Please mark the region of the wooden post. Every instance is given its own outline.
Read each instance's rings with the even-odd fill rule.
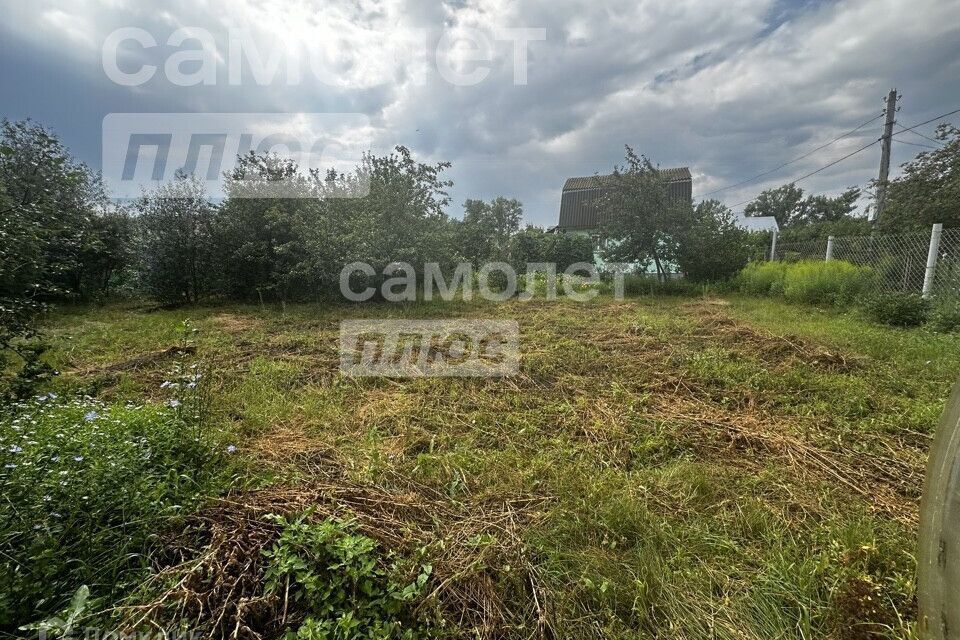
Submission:
[[[877,224],[885,206],[887,185],[889,173],[893,128],[895,121],[897,97],[897,90],[892,88],[886,99],[886,116],[882,144],[882,149],[880,169],[876,192],[877,196],[876,212],[872,224]]]
[[[939,252],[939,246],[942,233],[942,224],[938,223],[933,225],[930,242],[922,293],[924,298],[930,298],[932,295],[936,269]]]

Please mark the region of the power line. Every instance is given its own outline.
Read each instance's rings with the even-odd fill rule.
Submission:
[[[920,147],[924,148],[937,150],[943,148],[936,146],[902,140],[898,139],[894,141],[901,144],[912,145],[910,146]]]
[[[735,183],[698,195],[701,198],[746,184],[806,158],[823,149],[849,136],[885,115],[881,113],[851,130],[808,152],[773,168],[739,182]]]
[[[878,138],[872,142],[848,154],[798,178],[797,178],[789,182],[794,184],[813,176],[853,156],[858,154],[867,149],[881,142],[882,138]],[[730,207],[732,209],[751,202],[755,199],[752,198],[751,199],[735,204]]]
[[[903,133],[909,132],[933,142],[938,145],[943,146],[943,141],[933,138],[922,133],[918,131],[910,131],[904,128],[898,124],[901,129],[896,135]]]
[[[949,116],[955,114],[960,113],[960,108],[959,108],[952,111],[933,118],[931,119],[912,126],[904,128],[903,131],[899,132],[893,135],[898,135],[902,133],[910,132],[921,126],[925,125]]]
[[[791,180],[790,183],[796,183],[819,173],[869,148],[882,141],[882,137],[830,163],[794,180]],[[912,132],[917,128],[955,114],[960,113],[960,108],[954,110],[909,127],[905,127],[902,131],[893,134],[891,138],[906,132]],[[731,210],[748,203],[752,202],[754,198],[730,206]],[[859,126],[857,129],[861,128],[885,114],[882,114]],[[914,144],[917,146],[921,146],[901,140],[897,140],[897,142],[909,144]],[[845,138],[848,133],[837,139]],[[826,145],[832,144],[833,141]],[[797,159],[802,159],[802,157]]]

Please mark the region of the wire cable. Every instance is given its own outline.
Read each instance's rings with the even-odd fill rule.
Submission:
[[[746,184],[806,158],[823,149],[851,135],[885,115],[885,111],[849,131],[829,141],[806,153],[773,168],[746,179],[702,194],[698,194],[697,198],[701,198]]]
[[[882,141],[884,136],[880,138],[824,166],[794,180],[790,181],[790,183],[796,183],[819,173],[865,150]],[[955,114],[960,113],[960,108],[954,110],[909,127],[903,127],[901,132],[891,134],[891,139],[903,133],[912,132],[917,128]],[[735,208],[752,202],[755,198],[750,199],[730,206],[731,211]],[[911,143],[901,140],[897,140],[897,142],[909,144],[913,144],[917,146],[923,146],[916,143]],[[874,118],[857,128],[857,129],[861,128],[878,118]],[[823,146],[827,146],[836,141],[832,141]],[[744,184],[750,181],[748,180],[738,184]],[[849,133],[837,139],[839,140],[849,134]],[[801,156],[800,160],[805,156]]]
[[[894,135],[897,135],[908,132],[918,136],[926,139],[937,144],[938,145],[943,146],[944,142],[931,137],[924,134],[918,131],[910,131],[897,124],[902,129]]]
[[[787,184],[794,184],[813,176],[853,156],[858,154],[867,149],[881,142],[883,138],[881,137],[868,144],[863,146],[858,149],[819,168],[791,181]],[[752,202],[755,198],[750,199],[730,206],[730,209]]]
[[[959,108],[952,111],[933,118],[931,119],[912,126],[913,127],[906,127],[901,131],[893,134],[894,136],[899,135],[903,133],[910,132],[914,131],[916,128],[955,114],[960,113],[960,108]]]
[[[937,150],[943,148],[935,146],[926,144],[918,143],[897,139],[896,138],[895,142],[912,146],[925,148],[928,149],[932,149]]]

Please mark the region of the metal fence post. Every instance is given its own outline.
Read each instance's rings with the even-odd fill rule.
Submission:
[[[930,298],[932,294],[937,263],[939,252],[939,246],[942,233],[942,224],[938,223],[933,225],[927,260],[922,292],[923,298]]]
[[[770,254],[769,261],[776,261],[776,252],[778,236],[778,230],[774,229],[772,232],[772,236]]]
[[[834,245],[834,235],[829,235],[827,241],[827,245],[825,258],[825,262],[831,261],[833,257]]]

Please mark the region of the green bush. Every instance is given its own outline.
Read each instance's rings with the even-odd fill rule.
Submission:
[[[851,304],[870,286],[873,277],[871,270],[845,262],[835,260],[830,262],[816,261],[751,263],[741,271],[736,280],[739,290],[745,294],[784,297],[789,301],[811,304],[828,304],[843,306]]]
[[[0,630],[7,631],[58,612],[81,585],[88,585],[94,597],[117,596],[137,581],[151,540],[166,518],[191,510],[203,497],[221,490],[229,483],[226,444],[207,429],[193,401],[172,399],[167,405],[108,405],[89,399],[62,401],[51,394],[12,406],[0,418],[0,485],[4,497],[0,504]]]
[[[935,300],[931,310],[929,319],[930,325],[934,330],[942,332],[951,332],[960,330],[960,297],[956,296],[939,297]]]
[[[917,293],[891,292],[872,296],[863,300],[863,307],[867,316],[878,323],[900,327],[913,327],[922,325],[930,318],[930,302]]]
[[[274,520],[282,526],[281,536],[271,548],[263,552],[271,562],[265,574],[266,592],[289,598],[292,609],[306,614],[296,631],[288,629],[284,640],[387,640],[394,639],[411,640],[422,635],[410,613],[410,604],[421,596],[431,573],[430,565],[422,565],[414,571],[409,580],[403,580],[404,571],[396,564],[386,565],[380,556],[376,541],[354,531],[349,524],[333,520],[310,522],[311,513],[307,512],[294,520],[274,515]]]
[[[783,287],[787,265],[781,262],[751,262],[739,274],[736,279],[737,286],[741,292],[751,295],[763,296],[776,295],[782,295]]]
[[[869,269],[838,260],[828,261],[803,261],[788,265],[784,280],[784,296],[788,301],[812,304],[828,304],[843,306],[853,303],[869,286],[872,276]]]

